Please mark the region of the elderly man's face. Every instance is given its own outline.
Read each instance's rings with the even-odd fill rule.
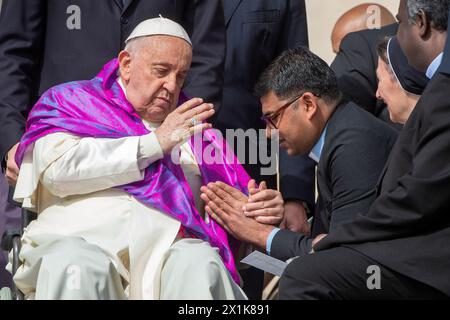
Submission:
[[[192,49],[188,43],[180,38],[169,36],[152,36],[142,40],[143,44],[138,44],[131,54],[125,51],[121,52],[119,56],[121,76],[126,89],[127,98],[133,106],[142,119],[153,122],[160,123],[176,108],[180,92],[192,61]]]

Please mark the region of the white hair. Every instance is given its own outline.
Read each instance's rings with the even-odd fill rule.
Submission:
[[[149,40],[148,42],[149,37],[140,37],[132,39],[126,43],[124,50],[128,52],[130,55],[134,56],[143,46],[149,42]]]

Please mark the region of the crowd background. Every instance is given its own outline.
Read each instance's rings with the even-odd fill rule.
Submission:
[[[336,22],[343,13],[356,6],[363,3],[369,3],[379,4],[388,9],[395,16],[398,10],[399,0],[377,0],[373,1],[355,0],[323,0],[319,1],[315,0],[305,0],[308,20],[309,42],[311,51],[318,55],[329,64],[333,61],[335,55],[332,50],[330,38],[332,30]]]
[[[331,42],[324,40],[330,38],[334,24],[343,13],[357,5],[369,2],[363,0],[323,0],[319,1],[315,0],[307,0],[305,1],[308,18],[308,25],[310,49],[330,64],[333,60],[335,55],[332,50]],[[391,11],[395,15],[399,4],[399,0],[375,0],[370,2],[382,5]],[[1,9],[2,0],[0,0],[0,11]],[[327,17],[326,19],[322,19],[319,17]]]

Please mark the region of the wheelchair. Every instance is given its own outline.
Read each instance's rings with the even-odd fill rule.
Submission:
[[[12,274],[14,275],[20,266],[20,262],[19,257],[21,245],[21,239],[24,229],[29,223],[37,218],[37,214],[22,208],[21,219],[21,229],[7,229],[2,236],[1,243],[1,249],[6,251],[9,253],[12,249]],[[12,289],[8,288],[9,287],[1,288],[0,293],[0,300],[23,300],[23,295],[13,282]]]

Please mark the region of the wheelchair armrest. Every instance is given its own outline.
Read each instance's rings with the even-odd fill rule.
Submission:
[[[13,247],[13,239],[16,237],[21,237],[22,235],[22,230],[20,229],[8,229],[3,233],[1,241],[1,248],[4,250],[9,252]]]

